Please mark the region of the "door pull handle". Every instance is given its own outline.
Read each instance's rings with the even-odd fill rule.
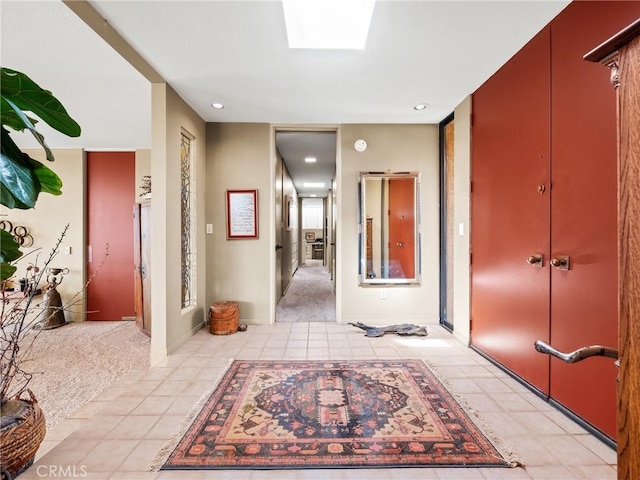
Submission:
[[[283,246],[278,244],[276,244],[275,249],[276,251],[284,248],[283,247]]]
[[[527,263],[533,266],[538,267],[543,267],[544,256],[543,254],[535,253],[527,258]]]
[[[595,345],[582,347],[572,352],[567,353],[561,352],[542,340],[539,340],[534,343],[535,348],[538,352],[550,355],[560,359],[566,363],[575,363],[594,356],[602,356],[618,360],[618,349],[599,345]]]
[[[560,270],[570,270],[570,257],[568,256],[560,256],[560,255],[550,260],[550,264],[554,267]]]

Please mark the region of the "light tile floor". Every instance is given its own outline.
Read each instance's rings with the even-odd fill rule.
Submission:
[[[240,480],[339,479],[512,480],[529,479],[570,480],[579,479],[612,480],[616,478],[616,453],[488,361],[458,342],[450,333],[438,326],[429,326],[429,337],[401,337],[389,334],[380,338],[366,338],[362,331],[350,326],[331,323],[278,323],[272,326],[249,326],[248,331],[228,336],[213,336],[203,329],[190,339],[161,365],[147,370],[130,373],[47,433],[34,465],[20,476],[21,480],[49,478],[126,479],[227,479]],[[494,433],[514,451],[525,468],[428,468],[299,470],[189,471],[147,472],[147,466],[203,394],[224,371],[231,359],[376,359],[423,358],[443,376],[453,392],[460,394]]]

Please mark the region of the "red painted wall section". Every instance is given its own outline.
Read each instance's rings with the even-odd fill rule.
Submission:
[[[124,317],[135,317],[134,291],[133,224],[132,207],[135,202],[135,152],[87,152],[87,233],[88,245],[92,250],[92,262],[88,257],[87,272],[88,279],[95,272],[103,257],[105,246],[109,245],[109,255],[104,264],[87,289],[87,320],[120,320]]]
[[[473,94],[472,205],[472,344],[612,438],[616,436],[616,368],[610,359],[596,358],[570,365],[534,352],[533,343],[536,339],[549,341],[553,346],[566,352],[590,344],[617,345],[616,135],[615,93],[602,66],[583,61],[583,55],[640,16],[640,2],[572,2],[548,26]],[[568,272],[551,267],[548,260],[563,254],[572,258]],[[525,259],[536,252],[544,255],[543,268],[530,267]],[[535,193],[535,184],[545,184],[544,193]]]
[[[552,269],[551,286],[551,344],[562,351],[572,351],[582,346],[597,344],[617,347],[617,171],[616,98],[607,73],[601,65],[584,61],[583,55],[619,31],[640,16],[640,2],[573,2],[551,23],[552,41],[552,131],[553,190],[552,199],[552,255],[570,255],[572,263],[570,272]],[[553,359],[551,363],[551,397],[592,423],[612,437],[616,435],[616,368],[612,359],[594,358],[572,365]]]
[[[548,359],[535,351],[532,346],[537,339],[549,339],[549,269],[530,266],[526,259],[537,252],[547,255],[549,248],[549,115],[549,68],[550,32],[548,27],[535,37],[473,95],[472,208],[472,276],[472,344],[511,370],[541,391],[547,393],[549,380]],[[542,194],[537,191],[540,184],[548,187]]]

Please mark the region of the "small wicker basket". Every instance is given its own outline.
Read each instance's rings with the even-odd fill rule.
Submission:
[[[8,474],[10,478],[14,478],[32,465],[36,453],[45,436],[46,430],[46,424],[43,412],[31,390],[27,390],[31,399],[21,399],[19,395],[14,398],[23,402],[23,407],[20,412],[21,422],[7,427],[0,431],[0,450],[2,454],[0,458],[0,469],[3,474]]]

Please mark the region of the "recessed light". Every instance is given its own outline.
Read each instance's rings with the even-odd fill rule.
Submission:
[[[304,182],[303,185],[303,187],[308,188],[324,188],[325,184],[322,182]]]
[[[317,197],[317,195],[315,194],[310,194],[310,197]]]
[[[305,157],[305,162],[308,163],[316,163],[317,159],[316,157]]]
[[[224,105],[216,102],[217,103],[212,103],[211,106],[215,109],[223,109],[224,107]]]
[[[413,107],[415,109],[413,110],[419,111],[424,110],[428,108],[428,104],[424,103],[419,103],[421,104],[418,104]]]

